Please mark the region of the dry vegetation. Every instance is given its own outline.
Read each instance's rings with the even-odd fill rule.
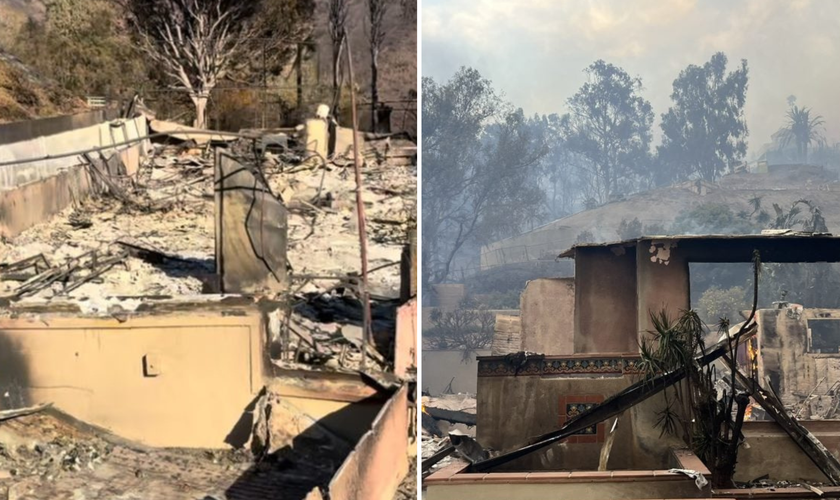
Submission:
[[[18,60],[0,50],[0,123],[52,116],[79,111],[85,108],[85,103],[49,82],[42,80]]]

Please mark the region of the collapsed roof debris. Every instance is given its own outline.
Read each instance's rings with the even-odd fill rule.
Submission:
[[[424,396],[421,416],[422,426],[422,472],[424,477],[457,461],[474,462],[467,450],[469,439],[475,436],[476,414],[476,400],[474,395],[468,394],[447,394],[438,397]],[[482,447],[477,445],[470,448],[474,449]],[[487,455],[479,458],[486,459]]]

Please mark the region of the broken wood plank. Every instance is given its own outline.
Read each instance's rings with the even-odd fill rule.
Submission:
[[[599,460],[598,471],[606,471],[608,462],[615,436],[618,422],[623,414],[623,412],[617,416],[602,447]]]
[[[131,256],[145,261],[151,264],[162,264],[168,261],[190,262],[188,260],[168,254],[159,250],[121,240],[114,242],[123,248]]]
[[[775,394],[762,388],[753,380],[744,375],[730,357],[726,354],[725,359],[739,383],[794,441],[800,448],[835,486],[840,485],[840,461],[830,453],[820,441],[793,417],[789,415]]]
[[[4,421],[29,415],[39,412],[52,407],[52,403],[43,404],[29,407],[0,411],[0,421]]]
[[[811,491],[819,496],[823,496],[824,495],[824,491],[811,485],[807,483],[803,482],[804,483],[800,483],[803,487]]]
[[[424,411],[421,414],[421,424],[423,429],[428,433],[433,436],[439,437],[443,437],[443,432],[438,428],[437,421]]]

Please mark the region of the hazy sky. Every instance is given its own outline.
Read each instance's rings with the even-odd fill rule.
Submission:
[[[472,66],[492,81],[510,102],[525,109],[526,114],[565,112],[565,101],[584,83],[583,69],[598,58],[622,67],[632,75],[642,77],[645,98],[651,101],[656,116],[654,135],[659,136],[659,118],[669,105],[673,81],[688,64],[703,64],[717,51],[726,52],[731,70],[743,58],[749,62],[749,84],[746,109],[751,154],[770,139],[770,135],[784,123],[788,95],[796,95],[798,105],[810,107],[825,118],[825,133],[831,143],[840,141],[840,0],[422,0],[422,73],[439,81],[447,80],[460,66]]]

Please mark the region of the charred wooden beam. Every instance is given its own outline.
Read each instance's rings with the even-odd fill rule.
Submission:
[[[476,416],[475,414],[462,411],[456,411],[425,406],[425,410],[429,415],[438,420],[445,420],[454,423],[459,423],[471,426],[476,426]]]
[[[835,486],[840,485],[840,461],[830,453],[820,441],[785,410],[784,406],[775,394],[760,387],[756,382],[742,373],[727,355],[726,360],[735,375],[738,382],[769,415],[774,419],[812,461]]]
[[[448,439],[442,448],[431,456],[423,460],[422,461],[421,469],[424,474],[432,467],[451,454],[455,451],[455,446],[448,442]]]

